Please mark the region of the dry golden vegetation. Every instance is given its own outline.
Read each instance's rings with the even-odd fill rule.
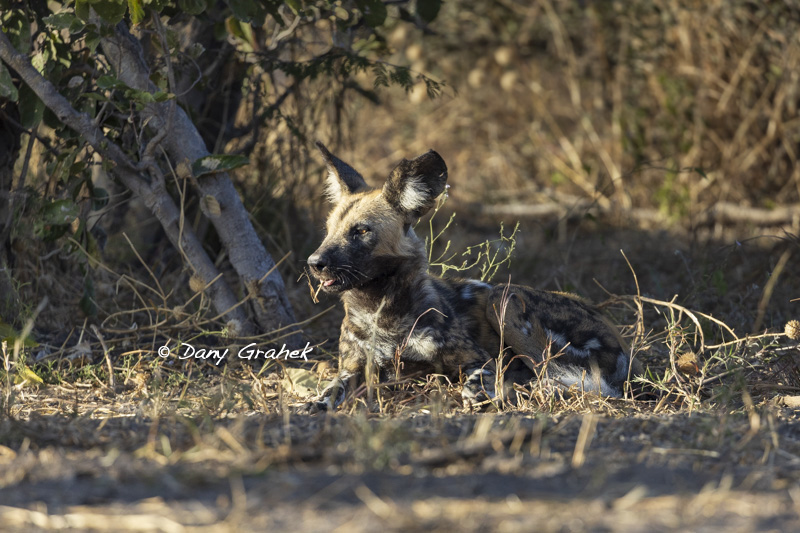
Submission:
[[[110,234],[104,257],[89,253],[99,320],[77,319],[82,275],[75,263],[43,261],[48,249],[20,250],[31,343],[4,343],[0,411],[0,528],[23,530],[347,530],[734,531],[800,530],[800,268],[800,121],[797,115],[800,84],[800,4],[793,2],[585,2],[552,0],[475,2],[444,2],[440,15],[426,32],[387,22],[387,44],[397,52],[390,60],[447,83],[439,98],[430,99],[422,83],[407,93],[393,88],[378,92],[379,106],[359,92],[315,81],[297,86],[285,102],[285,120],[263,134],[237,184],[275,258],[291,253],[280,265],[306,338],[316,345],[307,365],[270,360],[263,366],[229,356],[227,364],[177,357],[188,344],[236,352],[247,343],[280,347],[282,331],[234,340],[170,253],[148,244],[146,220],[139,235]],[[308,152],[314,137],[339,143],[339,153],[379,185],[397,159],[435,148],[450,166],[450,199],[434,220],[418,226],[421,236],[447,228],[433,252],[456,251],[449,264],[460,264],[466,247],[489,241],[489,251],[510,245],[496,239],[498,225],[520,223],[511,260],[493,279],[580,293],[597,301],[618,325],[649,372],[635,383],[639,399],[607,399],[580,393],[564,395],[534,385],[517,391],[515,405],[485,405],[481,411],[461,407],[458,384],[434,376],[389,384],[367,383],[341,413],[316,417],[295,414],[293,407],[313,395],[334,372],[341,310],[332,299],[313,304],[301,261],[316,247],[326,210],[321,194],[322,164]]]
[[[701,6],[687,2],[596,2],[582,7],[581,3],[543,1],[524,6],[514,2],[496,2],[468,9],[456,2],[446,4],[435,36],[420,39],[402,27],[390,34],[390,42],[404,53],[413,68],[445,80],[458,93],[429,101],[424,90],[413,90],[407,98],[387,98],[384,107],[372,110],[392,122],[392,128],[376,127],[381,121],[352,118],[349,133],[357,160],[376,161],[434,145],[450,158],[454,184],[464,189],[466,200],[526,200],[524,194],[552,192],[595,202],[600,210],[627,213],[634,208],[656,208],[667,219],[696,218],[719,202],[757,208],[797,205],[800,200],[796,141],[800,128],[797,118],[799,44],[796,40],[798,7],[786,2],[716,2]]]

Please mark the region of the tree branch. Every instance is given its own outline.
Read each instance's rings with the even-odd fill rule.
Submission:
[[[193,270],[208,286],[206,290],[216,310],[225,315],[227,320],[236,320],[240,325],[240,332],[249,333],[250,326],[244,311],[236,307],[237,299],[224,281],[219,277],[219,272],[204,250],[196,236],[188,227],[179,232],[180,212],[162,184],[155,181],[151,183],[142,177],[137,168],[120,147],[106,138],[101,130],[87,114],[77,112],[65,97],[33,67],[29,59],[14,49],[4,32],[0,31],[0,59],[7,63],[37,95],[48,108],[56,114],[60,121],[81,135],[89,145],[107,161],[112,163],[112,172],[128,188],[140,197],[162,225],[169,239],[176,248],[184,252],[186,261]]]
[[[578,219],[589,213],[596,215],[604,215],[615,212],[612,208],[603,208],[591,200],[567,195],[561,195],[546,202],[536,201],[499,204],[471,204],[468,208],[476,214],[495,215],[502,215],[541,219],[563,218]],[[747,224],[764,227],[797,225],[800,220],[800,204],[792,204],[769,209],[744,206],[727,202],[717,202],[704,211],[695,213],[690,221],[693,228],[713,226],[715,224]],[[667,216],[653,208],[620,209],[616,212],[641,222],[660,223],[667,221]]]
[[[256,322],[265,330],[275,329],[295,323],[294,315],[286,294],[284,283],[276,269],[263,280],[264,274],[274,268],[275,262],[267,252],[255,231],[240,198],[227,173],[216,173],[200,177],[197,181],[199,193],[203,197],[209,195],[216,199],[221,209],[221,214],[217,215],[207,212],[205,203],[201,202],[201,208],[213,225],[227,251],[231,263],[252,299]],[[130,87],[144,91],[155,92],[156,88],[149,79],[149,69],[144,59],[141,44],[129,33],[125,23],[120,22],[111,36],[104,37],[101,42],[105,54],[118,78]],[[164,141],[165,149],[175,164],[187,160],[191,162],[210,154],[200,134],[182,107],[176,105],[169,134]],[[148,104],[142,112],[144,118],[155,131],[165,128],[166,104]]]

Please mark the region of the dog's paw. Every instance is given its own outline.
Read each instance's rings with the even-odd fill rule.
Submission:
[[[295,410],[295,414],[309,415],[313,415],[322,413],[326,413],[333,410],[330,405],[330,398],[324,398],[322,399],[315,399],[298,406]]]
[[[297,412],[299,414],[316,414],[324,412],[333,412],[340,405],[344,402],[346,391],[344,383],[341,379],[337,378],[317,397],[300,407]]]
[[[472,405],[482,404],[495,399],[495,374],[490,370],[482,368],[478,368],[471,371],[466,380],[462,389],[462,401],[465,407]]]

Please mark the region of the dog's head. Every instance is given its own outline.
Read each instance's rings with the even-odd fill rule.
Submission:
[[[447,178],[447,167],[441,156],[432,150],[411,160],[403,159],[392,171],[387,181],[381,189],[374,189],[368,186],[361,175],[350,166],[329,152],[325,146],[316,142],[327,167],[327,196],[333,205],[326,224],[327,233],[322,245],[307,259],[311,272],[322,284],[323,291],[335,293],[361,286],[381,278],[394,275],[402,265],[420,257],[419,242],[410,226],[435,205],[437,197],[444,191]]]

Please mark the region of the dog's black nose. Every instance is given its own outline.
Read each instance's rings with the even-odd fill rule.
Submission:
[[[318,271],[322,271],[327,265],[326,261],[322,255],[315,253],[310,256],[307,261],[308,265],[314,270]]]

